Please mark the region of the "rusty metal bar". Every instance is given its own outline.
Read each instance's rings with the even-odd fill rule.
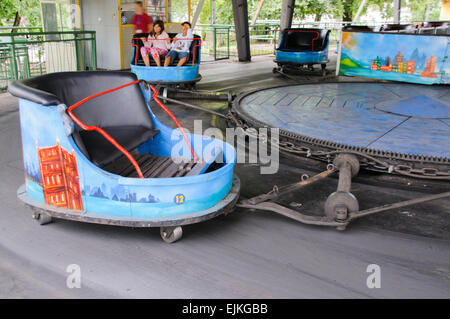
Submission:
[[[351,186],[352,175],[351,166],[348,162],[344,162],[339,168],[339,179],[337,189],[337,191],[348,192],[350,192]]]
[[[331,226],[335,227],[344,226],[348,224],[348,222],[340,222],[329,220],[326,216],[321,217],[308,215],[303,214],[299,212],[273,202],[264,202],[256,205],[247,203],[239,203],[236,205],[237,207],[253,209],[258,209],[267,211],[271,211],[284,216],[303,223],[305,224],[325,226]]]
[[[305,180],[278,188],[275,187],[271,192],[253,197],[244,201],[243,200],[243,204],[250,204],[254,205],[266,201],[275,199],[287,193],[295,191],[303,187],[324,179],[337,171],[334,166],[330,166],[327,170],[315,175],[312,177]]]
[[[352,213],[351,212],[349,216],[349,220],[358,218],[376,213],[382,212],[387,210],[399,208],[416,204],[423,203],[429,201],[450,197],[450,192],[446,192],[422,197],[404,201],[399,202],[392,204],[388,204],[381,206],[360,211]]]

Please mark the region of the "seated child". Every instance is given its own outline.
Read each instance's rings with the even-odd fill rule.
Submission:
[[[149,53],[150,53],[154,60],[157,66],[161,66],[161,62],[160,58],[166,56],[170,47],[170,39],[168,35],[164,30],[164,24],[160,19],[154,23],[153,32],[149,34],[148,39],[141,38],[144,44],[140,51],[146,66],[150,66]]]
[[[182,32],[176,35],[174,39],[170,50],[165,59],[164,65],[165,67],[169,66],[171,60],[179,59],[177,66],[182,66],[187,60],[189,56],[189,51],[190,45],[192,41],[193,36],[190,23],[188,22],[184,22],[181,24],[182,28]]]

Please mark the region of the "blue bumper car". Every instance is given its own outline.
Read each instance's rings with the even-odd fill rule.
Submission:
[[[175,118],[156,97],[156,89],[143,83],[133,73],[88,71],[55,73],[17,81],[11,84],[8,89],[11,94],[19,98],[20,118],[25,174],[25,184],[18,189],[18,197],[34,210],[33,217],[43,225],[55,218],[59,218],[94,223],[136,227],[160,227],[162,238],[167,242],[174,242],[182,236],[182,225],[195,223],[209,219],[232,210],[238,198],[240,188],[239,179],[233,175],[235,160],[235,148],[220,140],[204,136],[185,133]],[[180,127],[177,131],[159,121],[152,111],[152,107],[162,107]]]
[[[140,50],[144,43],[140,39],[140,38],[149,36],[145,33],[134,35],[132,41],[132,57],[130,63],[132,72],[136,74],[138,78],[152,84],[169,85],[183,85],[186,87],[194,87],[196,82],[201,81],[201,76],[199,73],[199,69],[201,57],[201,37],[197,35],[193,35],[193,41],[191,42],[189,55],[188,59],[184,65],[180,67],[170,66],[166,67],[162,66],[158,67],[150,57],[150,67],[145,66]],[[169,33],[169,37],[172,39],[177,35],[173,33]],[[171,61],[171,65],[176,65],[177,61]],[[161,58],[161,63],[164,64],[164,58]]]
[[[273,69],[274,73],[282,71],[284,72],[288,69],[301,70],[306,68],[313,71],[313,65],[317,64],[321,64],[322,75],[326,76],[326,65],[329,61],[328,56],[329,37],[330,31],[325,29],[305,28],[297,28],[293,29],[283,29],[279,46],[276,50],[275,58],[274,62],[278,65]]]

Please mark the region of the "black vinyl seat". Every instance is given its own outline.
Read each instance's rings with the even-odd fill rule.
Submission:
[[[330,31],[325,29],[309,28],[293,28],[283,30],[281,39],[280,44],[277,50],[284,51],[322,51],[327,47]]]
[[[363,25],[345,25],[344,27],[343,25],[342,31],[348,31],[367,32],[379,32],[381,28],[381,27],[378,26],[374,27]]]
[[[200,60],[200,51],[201,49],[199,45],[201,41],[199,35],[193,34],[193,38],[195,38],[190,45],[189,51],[189,55],[188,59],[184,65],[193,64],[199,64]],[[147,38],[149,33],[141,33],[139,34],[135,34],[132,41],[133,45],[137,45],[138,49],[134,53],[131,60],[131,64],[136,65],[145,65],[140,51],[144,43],[139,39],[143,37]],[[176,59],[171,61],[171,65],[176,65],[180,60]],[[172,40],[176,35],[177,33],[167,33]],[[156,64],[152,58],[150,58],[150,66],[156,66]],[[165,57],[160,58],[162,64],[164,63]],[[136,58],[135,54],[137,54],[137,64],[135,64]],[[195,52],[195,62],[194,59],[194,50]]]
[[[387,25],[383,25],[380,29],[381,32],[397,32],[412,33],[412,34],[416,33],[417,29],[417,25],[411,24],[385,24]]]
[[[121,151],[108,141],[99,133],[95,131],[80,131],[79,134],[81,139],[89,154],[91,161],[98,166],[102,167],[112,162],[123,155]],[[146,141],[153,138],[158,132],[157,130],[149,130],[148,128],[140,126],[118,126],[114,127],[103,127],[102,129],[107,133],[124,148],[129,151],[133,150]]]
[[[147,140],[152,139],[159,131],[154,129],[154,125],[147,106],[138,84],[135,84],[90,100],[73,110],[74,115],[87,125],[100,127],[109,134],[126,150],[131,151]],[[45,106],[64,104],[68,107],[83,99],[96,93],[102,92],[137,80],[136,75],[128,72],[85,71],[83,72],[66,72],[50,74],[17,81],[11,84],[8,89],[12,95],[29,100]],[[72,135],[79,149],[95,164],[102,167],[114,161],[123,155],[120,151],[99,133],[92,131],[85,131],[75,124],[75,130]]]

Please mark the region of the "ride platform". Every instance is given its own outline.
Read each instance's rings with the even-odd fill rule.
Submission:
[[[450,91],[448,86],[425,86],[406,84],[376,83],[323,83],[315,84],[294,85],[255,90],[241,95],[235,103],[235,108],[239,116],[253,125],[280,128],[280,135],[303,141],[320,148],[352,150],[391,159],[395,158],[410,161],[424,161],[433,162],[450,167]]]

